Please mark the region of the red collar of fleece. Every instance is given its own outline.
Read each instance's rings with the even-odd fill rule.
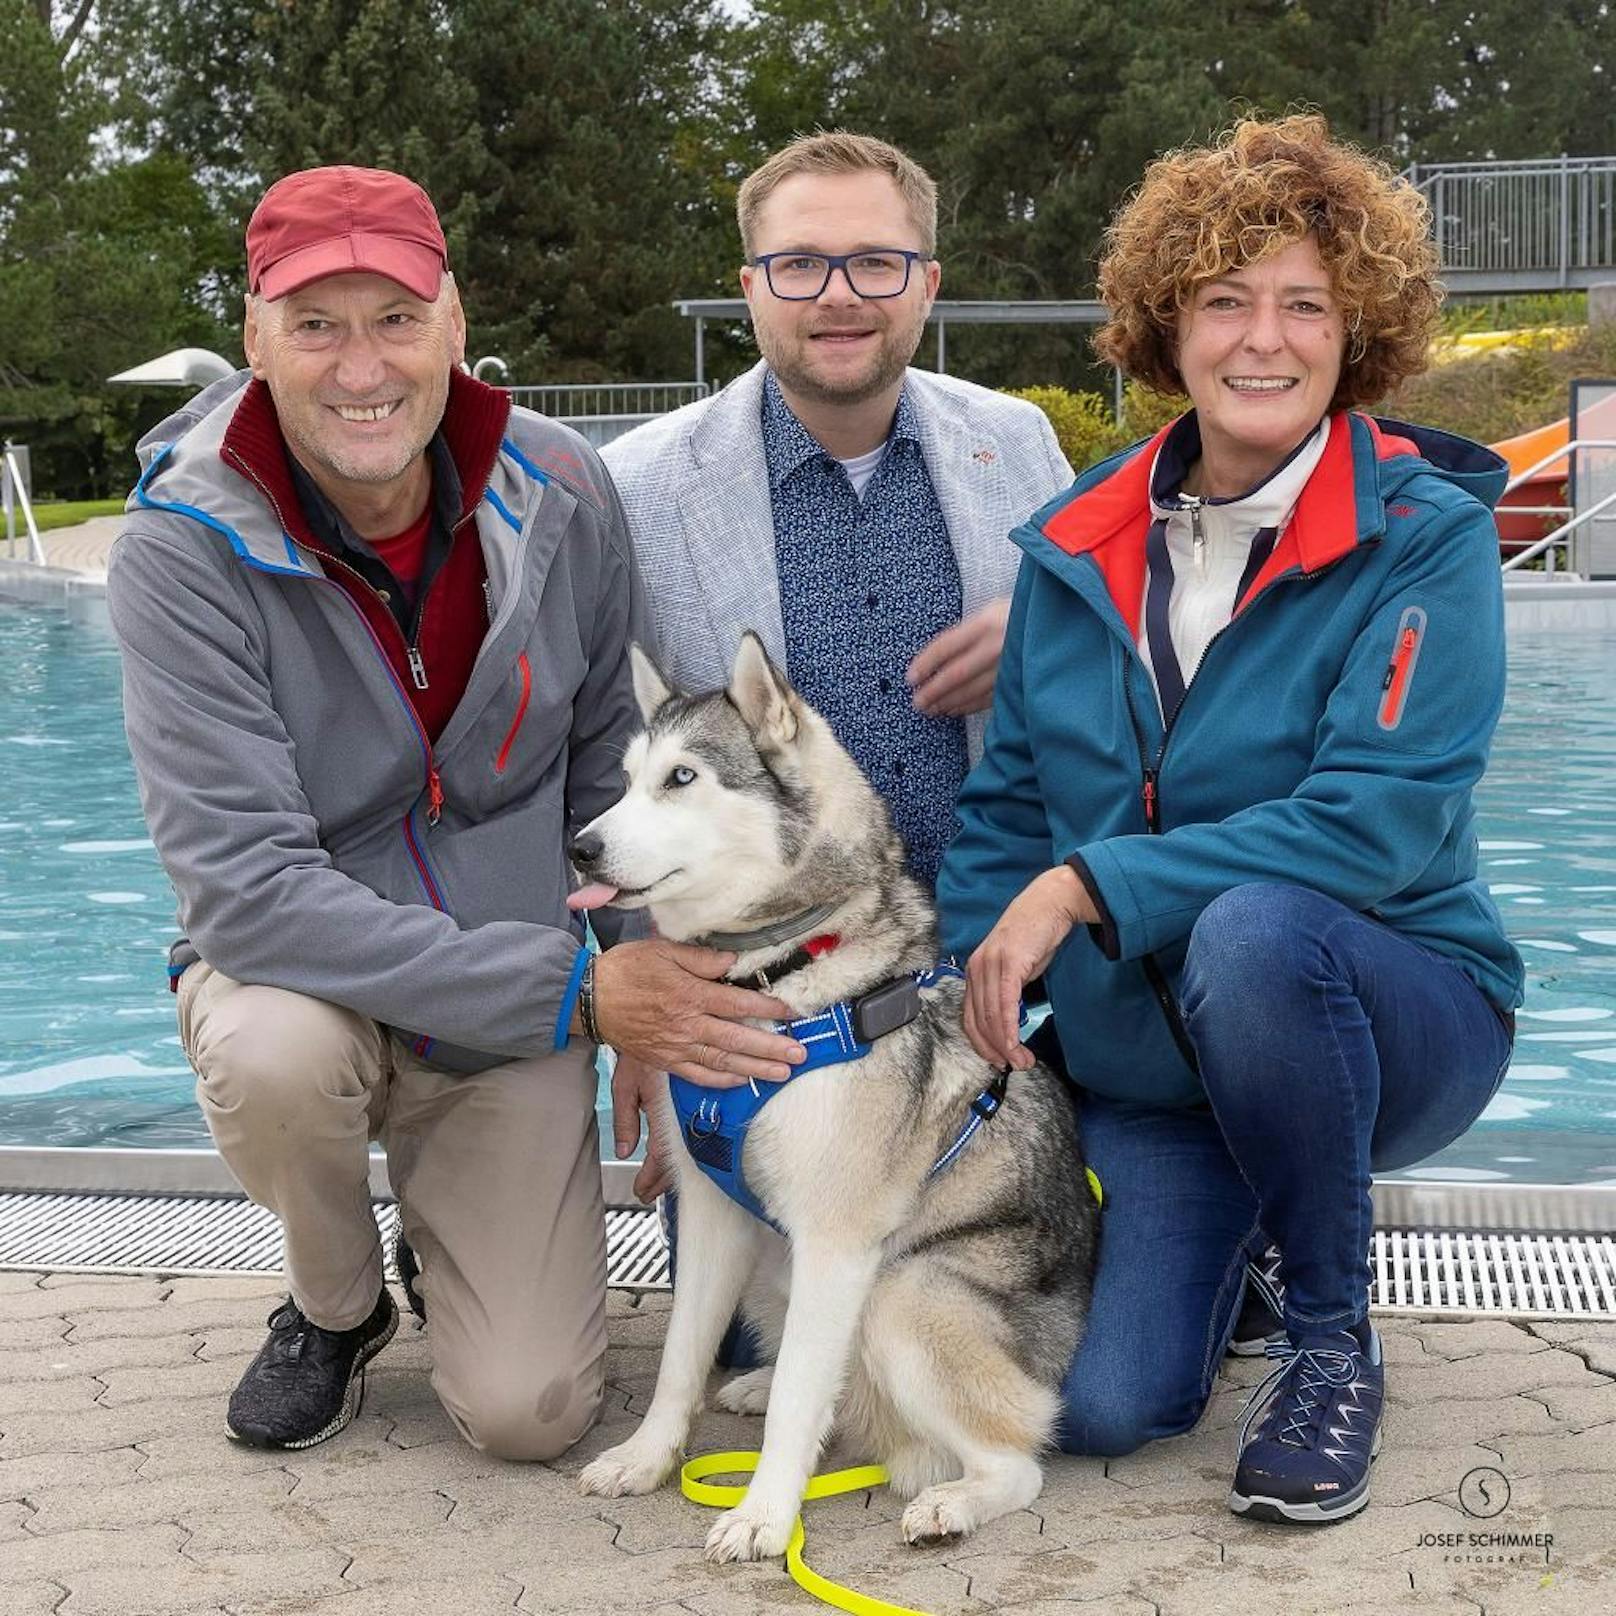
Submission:
[[[314,536],[299,500],[288,462],[289,454],[267,384],[255,378],[246,388],[220,446],[220,459],[258,486],[270,500],[292,540],[320,552],[324,549]],[[455,369],[450,372],[449,393],[440,429],[461,478],[462,508],[456,525],[472,513],[487,487],[510,416],[510,396]]]
[[[1138,636],[1146,570],[1145,541],[1150,521],[1150,481],[1157,453],[1176,422],[1170,423],[1108,477],[1058,509],[1042,530],[1057,547],[1071,555],[1090,554],[1099,568],[1111,596],[1135,640]],[[1291,521],[1236,607],[1236,613],[1273,579],[1293,568],[1312,573],[1351,551],[1358,541],[1355,469],[1350,414],[1341,411],[1332,418],[1325,450],[1298,499]],[[1386,433],[1370,417],[1359,415],[1369,431],[1377,461],[1420,451],[1412,441]]]

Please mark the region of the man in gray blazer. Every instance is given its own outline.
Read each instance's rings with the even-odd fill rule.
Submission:
[[[753,629],[887,800],[917,876],[931,886],[953,828],[953,800],[980,748],[1019,558],[1008,531],[1072,481],[1048,418],[1033,405],[957,379],[909,368],[938,288],[935,184],[918,165],[885,142],[840,131],[799,138],[752,173],[739,190],[738,215],[746,262],[739,272],[763,361],[714,396],[651,422],[607,446],[603,454],[621,496],[651,605],[660,660],[674,683],[694,691],[723,685],[743,632]],[[632,1103],[650,1077],[625,1064],[616,1086],[618,1153],[626,1155],[639,1135]],[[648,1200],[661,1183],[652,1161],[635,1186]]]

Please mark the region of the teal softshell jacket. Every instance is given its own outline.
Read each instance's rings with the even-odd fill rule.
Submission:
[[[1178,982],[1191,930],[1203,909],[1223,892],[1248,883],[1283,882],[1314,889],[1452,959],[1501,1011],[1520,1004],[1524,971],[1478,870],[1472,791],[1484,770],[1506,683],[1498,536],[1489,510],[1505,484],[1504,463],[1489,450],[1449,434],[1341,412],[1285,531],[1206,653],[1177,710],[1165,716],[1136,647],[1145,584],[1150,470],[1170,431],[1093,468],[1011,534],[1023,552],[983,757],[966,781],[938,892],[945,946],[963,959],[982,941],[1013,897],[1040,872],[1069,861],[1095,896],[1103,923],[1074,931],[1054,957],[1044,981],[1073,1078],[1096,1093],[1143,1103],[1180,1106],[1205,1099],[1177,1015]]]

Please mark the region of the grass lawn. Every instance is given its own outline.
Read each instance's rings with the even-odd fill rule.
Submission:
[[[102,500],[37,503],[34,507],[36,522],[41,532],[78,524],[92,517],[119,515],[124,511],[124,498]],[[20,530],[22,525],[19,512],[18,523]]]

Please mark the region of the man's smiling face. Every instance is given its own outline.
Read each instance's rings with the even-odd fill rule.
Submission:
[[[454,282],[446,275],[435,302],[422,301],[391,279],[372,273],[353,273],[323,278],[271,304],[250,298],[243,336],[248,363],[269,388],[287,445],[331,494],[347,484],[373,491],[397,482],[409,473],[439,427],[447,401],[450,370],[465,357],[465,324]]]
[[[819,403],[859,403],[876,396],[899,379],[915,353],[939,283],[940,267],[933,261],[913,264],[907,289],[898,297],[866,300],[853,292],[843,272],[836,271],[818,298],[797,302],[774,297],[762,267],[745,265],[740,272],[759,349],[786,392]],[[753,256],[790,251],[838,255],[869,248],[923,250],[924,243],[894,178],[877,169],[853,173],[793,175],[780,183],[762,205],[750,249]]]

